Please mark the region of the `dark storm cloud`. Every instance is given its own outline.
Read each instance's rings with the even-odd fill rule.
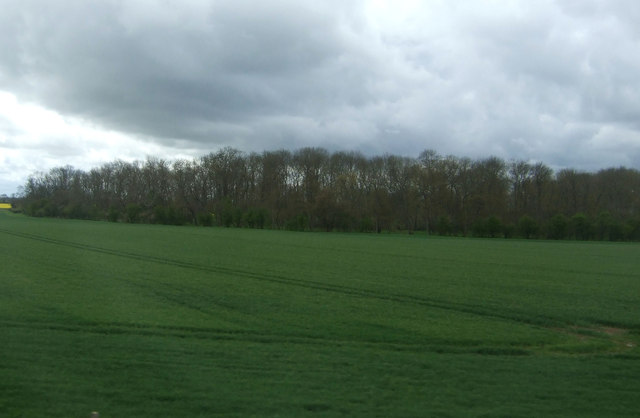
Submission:
[[[9,1],[0,13],[0,88],[50,109],[158,144],[204,150],[229,145],[248,150],[318,146],[415,155],[426,148],[459,155],[530,159],[590,169],[610,165],[636,165],[640,159],[640,31],[638,27],[640,3],[633,1],[448,2],[438,3],[367,1],[209,1]]]
[[[112,128],[154,137],[185,138],[196,140],[212,140],[211,135],[231,124],[248,125],[255,118],[284,115],[315,116],[327,107],[338,107],[344,104],[360,105],[372,99],[361,76],[366,70],[367,62],[354,62],[359,53],[341,35],[341,17],[328,7],[318,9],[292,2],[215,2],[210,4],[195,4],[181,17],[176,7],[189,7],[178,3],[162,2],[144,7],[131,8],[120,2],[33,2],[18,6],[11,17],[12,39],[5,39],[2,51],[13,51],[3,59],[4,87],[64,113],[80,116]]]

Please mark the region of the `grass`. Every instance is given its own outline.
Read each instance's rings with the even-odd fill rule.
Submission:
[[[636,416],[640,410],[640,350],[640,277],[638,244],[463,239],[392,235],[301,233],[277,231],[137,225],[31,218],[0,212],[0,416],[86,417],[95,409],[104,417],[187,416],[442,416]]]

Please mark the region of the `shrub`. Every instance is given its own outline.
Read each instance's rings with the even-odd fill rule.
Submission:
[[[304,214],[300,214],[290,219],[286,223],[285,228],[289,230],[296,231],[305,231],[308,226],[308,218]]]
[[[625,239],[633,241],[640,241],[640,218],[635,218],[637,219],[632,219],[627,222],[624,229]]]
[[[109,209],[107,216],[108,221],[113,222],[117,222],[120,216],[119,211],[113,206],[112,205]]]
[[[364,217],[360,220],[358,228],[359,232],[373,232],[375,229],[375,224],[374,220],[370,217]]]
[[[206,212],[199,212],[197,216],[197,221],[198,225],[205,226],[212,226],[214,221],[214,216],[212,213]]]
[[[488,236],[488,232],[487,223],[486,221],[482,219],[477,219],[473,224],[471,228],[472,235],[476,237],[486,237]]]
[[[494,238],[498,237],[502,235],[503,229],[502,223],[499,218],[496,217],[496,216],[492,216],[487,219],[486,223],[487,231],[489,237]]]
[[[133,203],[129,204],[128,204],[126,208],[127,222],[132,223],[136,223],[140,221],[141,217],[142,209],[140,205]]]
[[[563,239],[567,237],[569,225],[569,221],[565,216],[561,214],[557,214],[551,218],[548,232],[549,238],[558,240]]]
[[[527,215],[523,215],[518,222],[518,231],[521,236],[527,239],[533,238],[538,232],[539,228],[537,222],[531,217]]]
[[[592,235],[592,225],[590,221],[586,215],[582,213],[576,213],[571,219],[571,225],[572,233],[575,239],[582,240],[588,240]]]
[[[453,230],[453,225],[449,216],[445,215],[442,215],[438,218],[436,228],[438,234],[441,235],[451,235],[451,234]]]

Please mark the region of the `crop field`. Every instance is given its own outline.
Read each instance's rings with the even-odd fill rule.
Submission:
[[[639,244],[440,238],[422,235],[310,233],[258,230],[161,226],[33,218],[0,211],[0,417],[88,417],[91,411],[99,411],[101,417],[246,416],[298,417],[373,416],[499,417],[638,416],[640,412],[640,253]]]

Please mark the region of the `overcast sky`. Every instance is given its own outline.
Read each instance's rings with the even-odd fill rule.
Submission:
[[[640,3],[636,0],[499,1],[321,0],[95,0],[0,0],[0,193],[13,194],[32,172],[68,164],[85,170],[119,158],[129,161],[154,156],[171,159],[198,157],[228,145],[246,152],[319,146],[331,150],[356,150],[368,155],[392,154],[416,156],[424,149],[473,158],[491,156],[544,162],[555,168],[569,167],[587,171],[616,166],[640,168]]]

